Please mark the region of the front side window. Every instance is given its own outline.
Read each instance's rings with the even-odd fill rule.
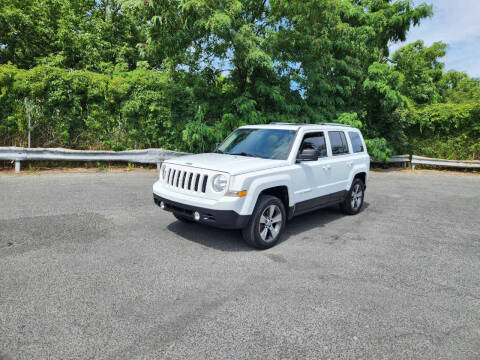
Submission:
[[[325,136],[323,132],[317,132],[315,133],[310,133],[305,135],[299,150],[300,154],[304,149],[311,149],[315,150],[318,157],[326,157],[327,155]]]
[[[364,152],[364,148],[363,143],[361,139],[360,134],[357,132],[349,132],[350,142],[351,140],[352,149],[354,153]]]
[[[333,155],[340,155],[349,153],[348,144],[345,135],[346,134],[342,131],[328,131],[331,149]]]
[[[233,155],[249,156],[262,158],[283,160],[287,159],[291,146],[296,135],[295,130],[267,129],[263,129],[245,128],[236,130],[218,147],[217,152]]]

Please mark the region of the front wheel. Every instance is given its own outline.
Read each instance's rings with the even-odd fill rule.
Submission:
[[[246,242],[252,246],[261,249],[267,249],[277,244],[283,232],[286,221],[286,213],[285,208],[281,200],[274,196],[264,195],[259,198],[254,211],[246,228],[242,230],[242,234]]]
[[[349,215],[354,215],[358,213],[361,209],[363,205],[364,197],[364,192],[365,186],[361,179],[355,178],[353,182],[350,189],[347,194],[344,202],[340,204],[342,211]]]

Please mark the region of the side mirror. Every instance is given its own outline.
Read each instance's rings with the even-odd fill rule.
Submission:
[[[217,142],[215,145],[214,152],[216,152],[218,148],[221,144],[221,142]]]
[[[297,162],[312,161],[316,161],[318,160],[318,156],[315,149],[304,149],[297,157]]]

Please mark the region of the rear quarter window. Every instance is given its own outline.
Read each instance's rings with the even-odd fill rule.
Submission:
[[[349,136],[351,143],[353,152],[356,153],[363,152],[365,151],[364,146],[359,133],[357,132],[349,132]]]

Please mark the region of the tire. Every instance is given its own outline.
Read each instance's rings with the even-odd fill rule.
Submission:
[[[186,223],[193,223],[193,221],[188,218],[183,216],[176,213],[173,213],[174,217],[181,222]]]
[[[267,195],[262,195],[258,200],[252,215],[246,228],[242,229],[242,233],[243,237],[248,244],[256,248],[265,249],[272,247],[277,244],[284,230],[286,222],[286,212],[283,202],[275,196]]]
[[[360,212],[363,205],[364,200],[365,186],[361,179],[357,178],[356,177],[352,183],[351,187],[346,196],[345,200],[339,205],[344,213],[350,215],[354,215]]]

